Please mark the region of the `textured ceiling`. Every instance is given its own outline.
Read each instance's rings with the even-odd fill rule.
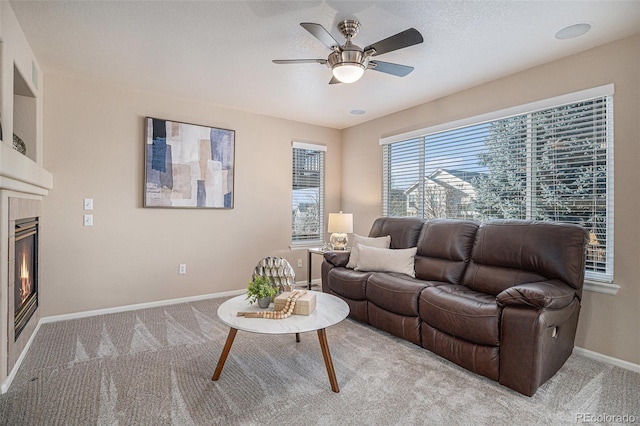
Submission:
[[[192,99],[226,107],[341,129],[419,104],[516,72],[640,32],[640,1],[237,1],[17,1],[10,2],[44,72],[71,76],[137,90]],[[380,56],[375,59],[414,66],[414,73],[402,78],[368,70],[357,83],[329,85],[331,71],[320,64],[275,65],[271,59],[326,58],[330,51],[300,26],[299,22],[316,22],[328,29],[338,41],[343,40],[336,28],[338,22],[346,18],[359,20],[362,28],[353,43],[365,46],[411,27],[418,29],[424,37],[424,43]],[[579,22],[589,22],[593,28],[585,36],[569,40],[556,40],[553,35],[562,27]],[[350,114],[355,109],[366,110],[364,115]]]

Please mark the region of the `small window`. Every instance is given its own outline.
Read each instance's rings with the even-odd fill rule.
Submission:
[[[292,189],[292,244],[305,245],[322,243],[324,232],[324,190],[325,156],[326,146],[295,142],[293,146]]]

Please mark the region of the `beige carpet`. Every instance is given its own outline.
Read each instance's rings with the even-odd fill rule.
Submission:
[[[209,300],[53,323],[43,324],[8,392],[0,397],[0,425],[295,425],[308,424],[331,425],[418,425],[422,424],[501,425],[576,424],[588,419],[606,425],[632,416],[640,424],[640,375],[574,354],[557,375],[540,388],[533,398],[526,397],[450,363],[419,347],[348,319],[328,329],[327,334],[341,392],[337,394],[331,391],[316,333],[304,333],[299,344],[293,336],[268,336],[239,332],[219,381],[212,383],[211,378],[229,329],[217,320],[216,309],[223,299]]]

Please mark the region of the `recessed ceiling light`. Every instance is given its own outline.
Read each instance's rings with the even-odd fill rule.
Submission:
[[[361,109],[355,109],[349,112],[352,114],[355,115],[362,115],[366,113],[366,111]]]
[[[555,38],[560,40],[576,38],[588,32],[591,28],[591,24],[584,22],[586,23],[579,23],[568,26],[560,30],[555,34]]]

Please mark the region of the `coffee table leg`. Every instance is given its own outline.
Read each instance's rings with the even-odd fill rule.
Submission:
[[[238,330],[234,328],[230,328],[230,330],[224,347],[219,359],[216,369],[212,378],[212,381],[217,381],[219,378],[223,368],[232,345],[235,337]]]
[[[317,332],[325,363],[331,386],[333,392],[339,393],[339,387],[335,373],[330,353],[327,339],[325,329],[318,329]]]
[[[299,343],[301,341],[300,338],[300,333],[297,333],[295,334],[296,338],[296,342]]]

